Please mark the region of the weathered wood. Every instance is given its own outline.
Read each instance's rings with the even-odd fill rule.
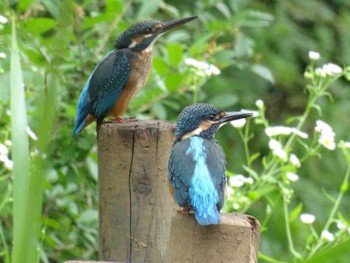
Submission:
[[[66,261],[63,263],[120,263],[122,262],[118,262],[112,261],[114,262],[110,261],[85,261],[77,260],[73,260],[71,261]]]
[[[201,226],[196,222],[193,214],[188,215],[184,214],[177,214],[172,220],[170,245],[169,256],[166,262],[177,263],[183,263],[187,262],[196,263],[209,263],[213,262],[232,263],[257,263],[259,236],[260,238],[260,224],[255,218],[247,215],[237,214],[225,214],[221,213],[221,222],[219,225]]]
[[[130,262],[166,262],[171,223],[171,219],[178,208],[173,201],[168,189],[167,163],[171,147],[174,140],[174,125],[169,123],[154,121],[136,121],[123,123],[105,123],[100,127],[98,139],[99,175],[99,193],[100,209],[99,213],[100,227],[100,233],[99,256],[100,260]]]

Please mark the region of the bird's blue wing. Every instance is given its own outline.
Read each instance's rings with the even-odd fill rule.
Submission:
[[[109,112],[112,109],[118,98],[129,77],[131,68],[129,63],[127,54],[121,50],[117,51],[115,50],[108,54],[101,63],[97,65],[93,72],[86,83],[79,99],[75,121],[76,127],[72,137],[75,137],[84,126],[87,116],[90,114],[98,120],[102,120]]]
[[[188,193],[192,178],[195,164],[192,158],[186,155],[187,150],[189,147],[189,139],[184,141],[180,141],[175,143],[173,147],[170,155],[168,167],[169,173],[169,179],[174,189],[174,197],[176,201],[180,206],[185,208],[189,208],[189,195]]]

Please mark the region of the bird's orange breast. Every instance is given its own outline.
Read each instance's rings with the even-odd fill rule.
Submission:
[[[132,98],[146,83],[150,72],[152,61],[152,53],[149,49],[135,55],[131,62],[131,70],[129,78],[127,82],[123,88],[120,96],[117,100],[111,112],[112,115],[117,118],[125,112],[129,103]]]

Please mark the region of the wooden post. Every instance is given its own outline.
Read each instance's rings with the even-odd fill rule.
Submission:
[[[257,263],[258,248],[260,233],[260,225],[257,219],[248,215],[238,214],[227,214],[221,213],[221,222],[219,225],[201,226],[196,222],[193,214],[188,215],[184,214],[178,214],[172,218],[171,234],[169,256],[167,262],[177,263],[177,262],[206,263],[216,262],[229,263]]]
[[[172,217],[178,208],[171,198],[168,186],[167,166],[170,150],[174,141],[174,124],[157,121],[136,121],[121,123],[105,123],[100,127],[98,139],[99,177],[99,194],[100,208],[99,212],[100,230],[99,259],[107,261],[134,262],[166,262]]]
[[[257,262],[260,223],[252,216],[232,214],[222,214],[222,221],[220,225],[203,227],[197,224],[193,215],[177,214],[178,206],[172,199],[168,189],[168,182],[167,167],[170,151],[174,141],[174,124],[157,121],[137,121],[122,123],[105,123],[100,127],[98,139],[99,174],[99,193],[100,209],[99,213],[100,229],[99,260],[104,261],[131,262],[175,263],[214,262],[253,263]]]

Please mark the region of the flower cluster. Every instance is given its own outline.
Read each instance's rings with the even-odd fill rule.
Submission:
[[[219,69],[215,66],[206,62],[202,61],[198,61],[192,58],[186,58],[185,60],[185,64],[189,66],[191,66],[197,69],[197,71],[196,71],[198,75],[205,76],[218,75],[221,73]]]
[[[6,146],[10,146],[12,145],[11,141],[7,140],[5,143],[5,144],[0,143],[0,163],[1,161],[4,165],[6,169],[11,170],[12,170],[13,166],[13,164],[12,160],[10,160],[8,156],[9,152],[8,147]]]
[[[252,178],[243,176],[244,175],[237,174],[239,175],[231,176],[229,179],[229,185],[232,187],[238,187],[236,188],[243,186],[245,184],[253,184],[254,182],[254,180]]]
[[[320,134],[318,141],[319,144],[330,150],[334,150],[336,147],[335,140],[335,134],[333,131],[332,127],[323,121],[321,120],[317,120],[316,123],[315,131]]]
[[[297,129],[293,127],[279,126],[270,126],[272,127],[267,127],[265,130],[266,135],[270,137],[281,135],[289,135],[294,134],[304,139],[306,139],[308,138],[308,134]]]
[[[315,74],[321,77],[325,77],[330,76],[328,77],[333,77],[342,73],[342,68],[337,65],[333,63],[329,63],[327,64],[326,64],[321,67],[316,68],[315,70]]]

